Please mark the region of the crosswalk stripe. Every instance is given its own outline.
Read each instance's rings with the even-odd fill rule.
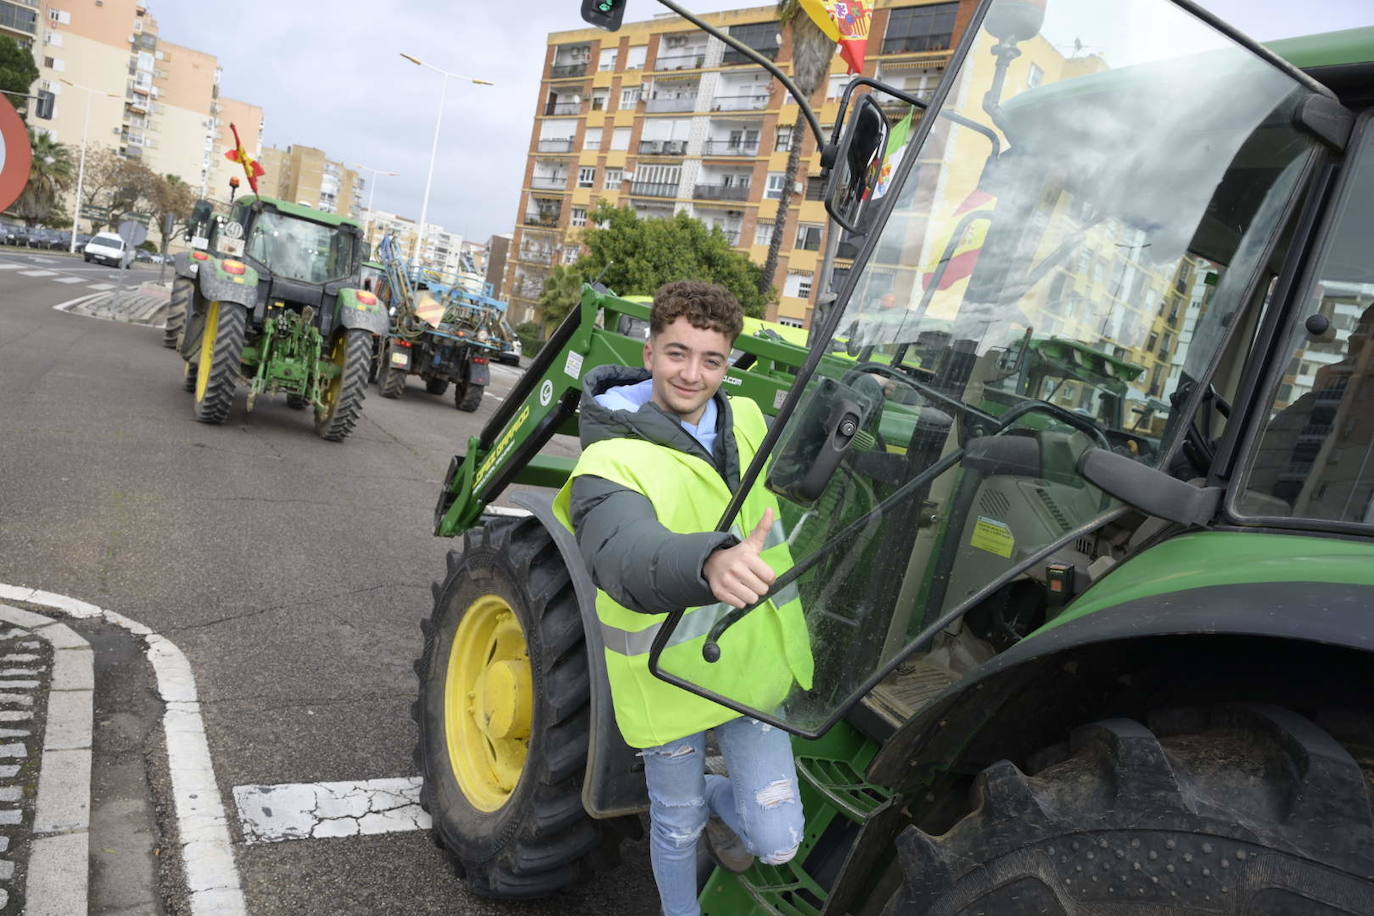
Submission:
[[[112,289],[116,285],[107,283],[100,283],[98,284],[91,284],[90,289],[100,291]]]
[[[25,276],[34,277],[51,276],[56,272],[42,269],[34,269],[32,270],[24,270],[20,271],[20,274]]]
[[[86,278],[82,277],[68,276],[63,277],[54,277],[53,282],[69,284],[85,282]]]
[[[233,791],[246,843],[250,844],[299,839],[353,836],[428,829],[431,825],[431,818],[419,805],[421,781],[417,776],[346,782],[236,786]]]
[[[5,270],[18,269],[25,265],[14,263],[0,263],[0,270]]]

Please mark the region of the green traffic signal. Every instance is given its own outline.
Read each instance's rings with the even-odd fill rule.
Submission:
[[[583,0],[581,8],[582,19],[587,22],[597,27],[610,31],[615,31],[620,28],[627,0]]]

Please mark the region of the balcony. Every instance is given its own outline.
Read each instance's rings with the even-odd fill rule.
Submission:
[[[561,210],[545,210],[533,213],[527,212],[523,223],[528,226],[543,227],[557,227],[561,216]]]
[[[655,71],[667,71],[693,69],[699,69],[704,66],[705,54],[704,50],[684,53],[680,52],[656,58]]]
[[[729,111],[745,111],[760,110],[768,108],[769,102],[769,95],[765,92],[738,95],[718,96],[713,99],[711,110],[716,112]]]
[[[677,182],[644,182],[636,181],[632,183],[631,194],[635,196],[641,196],[671,198],[676,196],[678,188]]]
[[[545,106],[544,116],[561,116],[576,115],[580,113],[581,106],[581,102],[551,102]]]
[[[713,201],[745,201],[749,199],[750,187],[745,185],[697,184],[694,189],[694,199]]]
[[[651,113],[678,112],[689,112],[695,110],[697,98],[694,94],[690,96],[654,98],[646,100],[646,112]]]
[[[570,137],[568,138],[556,138],[542,139],[538,141],[538,152],[565,153],[569,153],[573,151],[575,142],[575,138]]]
[[[648,155],[682,156],[686,154],[687,140],[642,140],[639,145],[639,154]]]
[[[710,156],[757,156],[759,152],[759,140],[746,141],[726,140],[707,140],[704,149],[704,154]]]
[[[554,261],[554,251],[551,249],[529,249],[521,248],[519,255],[519,260],[551,266]]]
[[[567,189],[567,183],[568,177],[565,173],[564,175],[546,176],[533,176],[531,180],[531,187],[535,189],[546,190],[563,191]]]
[[[727,47],[722,58],[722,66],[747,64],[757,65],[755,61],[735,49]],[[780,51],[780,46],[775,43],[761,46],[750,46],[758,53],[769,60],[775,61]]]
[[[561,79],[574,78],[583,76],[588,72],[589,64],[585,62],[551,66],[550,79]]]

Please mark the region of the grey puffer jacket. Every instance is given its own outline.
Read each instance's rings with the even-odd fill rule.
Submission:
[[[574,480],[570,512],[581,552],[596,585],[625,607],[645,613],[660,613],[713,603],[715,599],[702,574],[705,561],[713,551],[739,543],[732,534],[716,532],[677,534],[660,524],[652,504],[644,495],[600,477],[585,475]],[[590,371],[584,379],[580,410],[580,430],[582,446],[606,439],[636,438],[701,457],[714,466],[732,491],[739,485],[740,465],[729,401],[720,391],[714,396],[717,409],[717,434],[711,455],[675,418],[649,401],[637,410],[611,410],[594,399],[615,386],[638,384],[651,377],[648,370],[607,364]]]

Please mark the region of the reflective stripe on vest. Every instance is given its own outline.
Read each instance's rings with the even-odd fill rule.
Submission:
[[[717,620],[734,609],[731,605],[721,602],[696,608],[684,616],[665,644],[665,648],[675,646],[707,635]],[[641,630],[632,631],[621,629],[601,621],[600,628],[605,648],[617,654],[631,656],[648,654],[663,624],[656,624]],[[766,596],[777,605],[783,605],[799,598],[799,592],[794,581]],[[766,538],[764,550],[787,543],[785,530],[780,520],[774,522]],[[739,541],[745,539],[737,522],[730,530]]]

